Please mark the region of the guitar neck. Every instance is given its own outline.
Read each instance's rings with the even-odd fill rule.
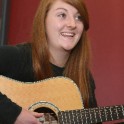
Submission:
[[[71,124],[89,124],[101,122],[111,121],[116,120],[123,119],[124,117],[124,105],[120,105],[116,106],[112,106],[102,107],[95,108],[85,109],[77,110],[63,111],[58,113],[59,120],[60,124],[66,124],[64,123]]]

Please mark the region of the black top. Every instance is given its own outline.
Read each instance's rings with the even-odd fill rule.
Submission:
[[[0,46],[0,75],[3,75],[8,77],[14,79],[25,82],[31,82],[36,81],[34,77],[32,63],[31,52],[31,48],[29,44],[24,44],[26,45],[8,46]],[[14,103],[4,95],[1,92],[0,95],[0,124],[13,124],[16,119],[20,113],[22,108]],[[91,78],[90,86],[91,90],[89,102],[90,103],[90,107],[95,107],[97,106],[95,97],[94,92],[95,87],[93,79]],[[62,75],[64,68],[61,68],[56,66],[52,64],[51,65],[54,72],[55,76],[62,76]]]

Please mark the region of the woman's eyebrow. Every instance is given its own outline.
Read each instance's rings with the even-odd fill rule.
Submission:
[[[58,8],[55,10],[63,10],[67,11],[67,9],[63,8]]]

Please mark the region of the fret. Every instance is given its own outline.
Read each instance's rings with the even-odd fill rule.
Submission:
[[[76,110],[76,115],[78,124],[84,123],[82,121],[82,117],[81,116],[82,114],[80,110]]]
[[[102,122],[103,122],[102,118],[102,114],[99,106],[98,109],[98,114],[101,121]]]
[[[119,119],[119,115],[118,111],[117,107],[118,109],[118,106],[115,106],[116,110],[117,119]]]
[[[76,110],[72,110],[68,112],[68,111],[64,111],[67,113],[68,113],[68,117],[69,121],[67,124],[78,124],[78,120],[79,121],[77,117],[79,115],[76,114]],[[67,115],[66,114],[66,116],[67,116]]]
[[[84,123],[87,124],[96,123],[97,122],[97,118],[96,120],[97,116],[96,118],[98,111],[96,113],[95,109],[91,108],[92,109],[85,109],[85,111],[84,109],[85,117],[84,121],[85,119]]]
[[[116,119],[117,119],[118,115],[117,117],[117,110],[116,112],[117,108],[118,107],[112,106],[113,107],[109,107],[108,111],[109,109],[109,113],[108,113],[110,116],[111,117],[107,119],[110,120],[110,121]]]
[[[79,118],[78,116],[79,120],[79,124],[81,123],[82,124],[88,124],[87,119],[87,110],[86,112],[83,108],[82,110],[78,110],[78,112]]]
[[[78,124],[83,124],[84,122],[84,115],[83,110],[77,110],[76,113],[77,111],[77,115],[75,115],[79,117],[77,117],[78,121]]]
[[[94,116],[94,123],[102,122],[101,121],[101,116],[98,108],[93,108]]]
[[[123,117],[124,119],[124,106],[122,104],[121,106]]]
[[[119,119],[120,117],[120,115],[119,114],[121,110],[119,106],[115,106],[114,108],[113,106],[113,118],[116,119],[114,118]]]
[[[110,107],[110,112],[111,120],[114,120],[112,114],[112,107]]]
[[[117,119],[123,119],[124,117],[124,113],[123,115],[124,111],[123,108],[124,106],[120,105],[121,106],[116,106],[117,113],[118,115],[117,114]]]
[[[92,109],[92,114],[93,118],[92,116],[93,120],[94,123],[101,122],[102,118],[101,120],[101,111],[100,113],[99,108],[92,108],[91,111]]]
[[[64,124],[64,121],[63,112],[59,112],[58,115],[58,120],[60,124]]]
[[[124,107],[123,109],[124,106],[122,105],[120,106],[117,107],[117,108],[119,119],[123,119],[124,117]]]
[[[66,112],[64,112],[65,119],[65,123],[67,124],[69,120],[68,115],[68,113]]]
[[[71,115],[70,114],[71,112],[68,112],[68,116],[70,124],[72,123],[71,119]]]
[[[107,117],[107,110],[106,112],[107,107],[103,107],[105,108],[103,109],[105,113],[105,117],[106,121],[108,120]]]
[[[77,120],[76,118],[75,111],[72,111],[73,123],[76,124]]]
[[[113,121],[115,119],[119,119],[119,113],[118,108],[120,107],[117,106],[111,107],[114,109],[112,109]]]
[[[95,119],[95,123],[97,123],[98,122],[97,117],[97,113],[99,112],[94,110],[96,109],[93,109]]]
[[[107,115],[105,109],[102,107],[97,107],[99,108],[95,108],[96,116],[97,120],[94,121],[98,122],[103,122],[107,120]]]
[[[65,113],[63,113],[63,117],[62,121],[63,119],[63,124],[67,124],[66,123]]]
[[[94,108],[91,108],[89,112],[90,112],[90,121],[91,119],[90,123],[97,123],[98,120],[96,119],[98,114],[98,109]]]
[[[82,110],[79,110],[80,115],[80,119],[83,121],[83,116]],[[82,124],[84,123],[82,121]]]
[[[107,113],[105,109],[103,108],[105,107],[99,107],[99,111],[101,115],[100,114],[101,118],[101,122],[105,122],[107,119]]]
[[[76,124],[77,120],[75,113],[75,110],[71,111],[72,120],[72,124]]]
[[[114,108],[113,110],[114,107],[104,107],[104,108],[106,111],[107,116],[107,120],[105,121],[110,121],[114,120],[113,117],[114,117],[112,113],[114,112]]]
[[[112,113],[114,112],[114,108],[113,110],[114,107],[104,107],[104,108],[106,112],[107,120],[105,121],[111,121],[115,119],[112,117],[114,117]]]
[[[79,124],[80,119],[79,121],[78,109],[77,111],[76,109],[75,114],[77,120],[77,124]]]
[[[90,119],[90,123],[97,123],[98,120],[96,119],[97,117],[96,118],[98,111],[99,110],[92,108],[90,110],[89,108]]]
[[[78,120],[76,124],[88,124],[85,122],[84,111],[82,110],[77,110],[76,112],[76,116]]]
[[[75,111],[72,111],[73,119],[73,123],[76,124],[77,120],[75,113]]]
[[[85,117],[84,122],[87,124],[88,124],[88,120],[87,113],[88,109],[85,109],[84,114],[84,119]],[[87,111],[86,112],[86,110],[87,110]]]
[[[91,122],[92,123],[93,123],[92,120],[91,110],[90,112],[91,109],[89,109],[89,113],[90,117],[89,115]]]

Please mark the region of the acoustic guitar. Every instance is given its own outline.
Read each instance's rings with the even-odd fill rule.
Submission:
[[[85,109],[83,105],[83,101],[79,90],[76,84],[71,79],[63,77],[55,77],[35,82],[22,82],[2,76],[0,76],[0,92],[8,96],[11,100],[24,108],[28,109],[31,111],[42,112],[44,113],[44,117],[38,119],[43,123],[46,124],[58,124],[56,123],[63,124],[89,124],[101,122],[111,121],[120,119],[124,119],[124,105],[120,105],[110,106],[100,107]]]

